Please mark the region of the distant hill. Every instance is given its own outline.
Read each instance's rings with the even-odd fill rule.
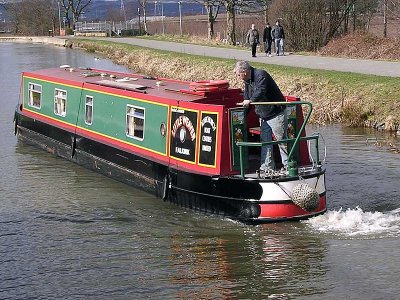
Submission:
[[[81,21],[94,21],[99,20],[101,21],[121,18],[123,21],[123,14],[121,14],[121,0],[92,0],[91,4],[86,8]],[[163,15],[168,17],[173,16],[179,16],[179,8],[178,1],[174,1],[162,0],[162,4],[158,0],[156,5],[154,1],[149,2],[146,8],[147,16],[151,17],[154,16],[161,16],[163,10]],[[204,7],[199,3],[193,3],[185,1],[182,1],[182,15],[196,15],[204,13]],[[139,5],[137,0],[124,0],[125,13],[127,20],[138,17],[138,9]],[[0,21],[7,17],[7,14],[0,5]],[[17,2],[21,0],[7,0],[5,3]],[[143,12],[141,8],[141,16],[143,16]]]

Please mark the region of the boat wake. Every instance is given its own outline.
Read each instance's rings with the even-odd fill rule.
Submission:
[[[314,229],[320,232],[330,233],[345,237],[376,238],[393,237],[400,236],[400,208],[389,212],[364,212],[359,206],[354,209],[343,210],[342,208],[337,211],[329,211],[323,215],[318,216],[305,221],[305,223]]]

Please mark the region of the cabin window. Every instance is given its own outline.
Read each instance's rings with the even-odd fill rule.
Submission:
[[[29,83],[29,89],[28,87],[29,93],[29,106],[41,109],[42,88],[42,86],[37,84],[31,83]]]
[[[93,97],[91,96],[86,96],[85,105],[85,122],[87,125],[91,125],[93,120]]]
[[[67,91],[63,90],[55,89],[54,104],[54,113],[57,115],[64,117],[66,116],[66,105],[67,95]]]
[[[143,108],[127,105],[126,129],[126,132],[127,136],[141,140],[145,139],[144,138],[144,129],[145,113],[145,109]]]

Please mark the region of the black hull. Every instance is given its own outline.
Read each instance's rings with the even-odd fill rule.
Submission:
[[[165,165],[93,140],[80,136],[73,133],[33,119],[22,114],[17,110],[15,119],[16,133],[21,141],[36,146],[53,154],[62,157],[96,172],[152,194],[157,197],[184,207],[206,213],[215,214],[248,223],[273,222],[284,220],[290,220],[303,219],[304,217],[285,219],[268,219],[258,220],[261,210],[260,201],[263,191],[258,180],[243,180],[238,177],[215,177],[191,173],[171,168]],[[285,203],[289,201],[281,201]]]

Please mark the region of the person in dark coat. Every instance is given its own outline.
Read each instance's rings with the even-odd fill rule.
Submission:
[[[285,102],[285,98],[273,78],[264,70],[252,68],[247,61],[238,61],[235,66],[234,71],[238,77],[244,81],[244,99],[242,103],[243,107],[248,108],[250,103],[265,102]],[[260,117],[261,135],[261,142],[265,142],[272,141],[272,134],[274,134],[276,140],[286,139],[287,135],[287,121],[286,106],[282,105],[255,105],[255,113]],[[260,170],[267,171],[275,169],[275,163],[273,157],[273,145],[266,145],[261,147],[261,165]],[[279,144],[280,153],[283,164],[286,169],[288,154],[286,144]]]
[[[271,32],[271,36],[274,40],[275,43],[276,53],[277,56],[282,55],[283,57],[284,53],[284,43],[285,35],[284,30],[279,20],[277,20],[275,25],[272,29]]]
[[[248,32],[246,37],[246,41],[251,47],[252,57],[256,57],[256,50],[257,46],[259,43],[259,35],[258,31],[255,27],[255,24],[253,24],[252,23],[251,28]]]
[[[272,38],[271,31],[272,29],[269,23],[267,23],[265,29],[264,27],[263,36],[263,41],[265,45],[265,49],[266,55],[271,56]]]

